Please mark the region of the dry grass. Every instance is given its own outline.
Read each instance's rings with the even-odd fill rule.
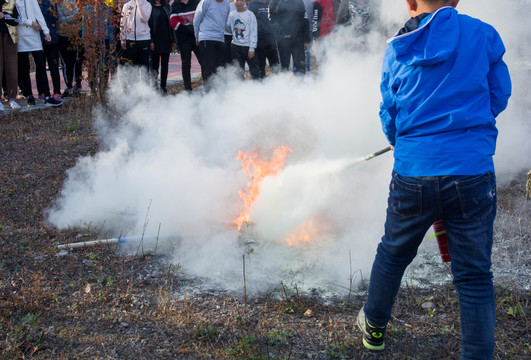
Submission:
[[[459,333],[458,306],[455,292],[450,285],[434,288],[404,287],[400,292],[383,354],[372,354],[362,347],[359,333],[354,327],[355,317],[364,299],[363,290],[338,299],[326,300],[315,294],[302,294],[281,284],[276,292],[244,299],[221,290],[197,293],[190,290],[194,280],[185,277],[178,267],[157,256],[123,256],[116,253],[112,245],[74,251],[65,256],[58,256],[55,249],[56,244],[94,239],[99,229],[74,229],[58,231],[44,225],[43,211],[57,195],[65,178],[65,171],[74,165],[79,156],[96,154],[99,140],[92,128],[92,103],[88,96],[76,101],[70,101],[60,108],[10,114],[0,117],[0,134],[2,146],[0,162],[0,355],[4,359],[335,359],[458,359]],[[496,359],[529,359],[531,355],[529,331],[530,292],[506,282],[497,286],[498,317]],[[514,187],[507,191],[500,191],[500,213],[503,220],[497,236],[511,239],[507,244],[520,252],[521,264],[528,267],[529,221],[515,203],[521,203],[525,190]],[[433,309],[424,309],[421,305],[429,301],[435,305]]]

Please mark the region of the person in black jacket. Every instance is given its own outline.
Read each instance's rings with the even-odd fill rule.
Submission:
[[[15,4],[15,0],[0,0],[0,54],[2,61],[0,61],[0,85],[5,80],[7,91],[7,97],[9,100],[9,104],[12,109],[20,109],[20,105],[15,101],[17,93],[17,71],[18,67],[17,58],[17,46],[18,34],[16,26],[18,26],[19,18],[18,10]],[[4,108],[0,102],[0,113],[4,112]]]
[[[309,44],[310,40],[309,21],[306,13],[304,4],[302,0],[273,0],[270,5],[270,11],[271,21],[276,31],[281,68],[286,71],[289,70],[290,59],[293,58],[293,64],[295,69],[295,73],[301,74],[305,74],[305,55],[304,50]]]
[[[159,63],[160,65],[160,89],[163,94],[167,94],[167,79],[168,75],[169,59],[171,51],[176,48],[173,30],[170,24],[170,14],[171,10],[167,0],[151,0],[152,12],[148,22],[151,33],[151,42],[150,46],[151,58],[151,71],[154,77],[158,78]]]
[[[270,22],[269,15],[269,8],[270,0],[253,0],[249,6],[249,10],[255,14],[257,20],[258,34],[258,44],[255,51],[260,71],[260,78],[265,78],[265,72],[266,58],[269,63],[270,68],[272,72],[276,72],[279,65],[279,61],[277,45],[274,30]]]
[[[174,0],[171,7],[172,9],[170,19],[171,26],[175,31],[175,35],[178,47],[181,57],[183,83],[186,91],[192,91],[191,76],[191,67],[192,51],[201,64],[201,54],[194,35],[193,21],[196,9],[200,0]]]

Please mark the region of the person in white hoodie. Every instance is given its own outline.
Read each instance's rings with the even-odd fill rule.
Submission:
[[[37,0],[16,0],[16,5],[18,6],[21,18],[18,28],[19,33],[18,50],[18,76],[19,86],[27,100],[27,106],[35,106],[35,99],[32,92],[32,88],[30,76],[30,67],[29,54],[32,54],[35,64],[37,88],[39,95],[45,102],[46,106],[58,106],[63,103],[51,97],[46,69],[46,63],[39,31],[43,30],[45,41],[50,42],[51,40],[50,33],[43,16]]]
[[[246,8],[246,4],[245,0],[234,0],[236,9],[229,14],[227,24],[230,28],[232,33],[231,56],[234,62],[237,62],[240,68],[241,77],[244,78],[245,64],[247,61],[252,79],[260,79],[260,70],[255,53],[258,35],[257,28],[257,21],[254,13]]]
[[[130,0],[122,7],[122,14],[120,30],[121,47],[125,52],[125,57],[134,65],[139,65],[143,67],[147,70],[149,69],[149,50],[151,42],[151,31],[148,23],[152,12],[152,5],[146,0]]]

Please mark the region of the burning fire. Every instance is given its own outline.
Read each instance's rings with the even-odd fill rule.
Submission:
[[[312,239],[316,237],[319,233],[318,227],[313,219],[309,219],[297,227],[295,231],[284,239],[289,246],[301,246],[308,245]]]
[[[249,179],[248,185],[248,190],[239,190],[239,196],[244,202],[244,209],[235,221],[239,232],[245,224],[251,224],[250,211],[252,205],[258,197],[260,193],[260,185],[263,179],[269,176],[277,176],[282,169],[285,163],[287,154],[293,150],[286,146],[279,146],[275,148],[273,156],[270,160],[265,159],[256,152],[244,152],[240,150],[237,159],[241,161],[245,176]],[[284,241],[290,246],[302,246],[310,244],[312,240],[319,234],[319,227],[314,219],[309,219],[300,225],[291,233],[286,235]]]
[[[250,207],[259,195],[259,186],[264,177],[277,175],[281,170],[285,163],[287,153],[292,151],[292,149],[286,146],[280,146],[275,148],[274,154],[271,160],[264,160],[257,152],[244,152],[240,150],[237,159],[241,161],[245,176],[249,179],[247,192],[240,190],[239,193],[240,198],[244,200],[244,209],[235,222],[239,231],[244,224],[250,222]]]

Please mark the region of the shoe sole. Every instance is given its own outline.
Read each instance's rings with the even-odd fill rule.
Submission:
[[[46,103],[45,106],[50,107],[57,107],[61,105],[62,105],[62,101],[61,103],[57,104]]]
[[[385,342],[381,345],[373,345],[371,344],[365,339],[364,334],[364,324],[360,324],[361,318],[358,316],[356,320],[356,323],[362,334],[362,342],[365,348],[372,351],[381,351],[385,349]]]

